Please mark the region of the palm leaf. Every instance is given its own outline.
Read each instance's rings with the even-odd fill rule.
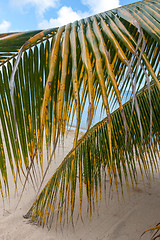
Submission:
[[[102,107],[106,110],[107,120],[107,129],[99,131],[105,139],[105,148],[100,145],[96,153],[93,147],[91,155],[86,151],[89,141],[81,145],[82,150],[85,149],[81,157],[88,160],[82,168],[82,160],[79,164],[79,171],[83,171],[86,179],[87,194],[91,213],[92,174],[89,170],[94,166],[90,160],[92,155],[104,152],[103,166],[107,165],[110,180],[113,174],[116,184],[117,174],[115,166],[119,167],[118,175],[121,180],[121,170],[118,160],[119,153],[118,148],[128,151],[127,159],[132,159],[134,149],[127,147],[127,142],[131,138],[134,144],[141,149],[140,153],[153,145],[152,140],[157,140],[159,131],[157,130],[156,138],[151,136],[151,127],[153,119],[143,121],[143,116],[149,112],[154,118],[159,114],[153,110],[158,109],[155,101],[149,97],[148,109],[143,110],[143,106],[146,102],[138,102],[137,91],[149,84],[152,78],[157,87],[157,94],[159,93],[160,87],[158,76],[160,72],[159,63],[160,53],[159,14],[159,0],[147,0],[99,14],[60,28],[22,33],[2,34],[0,40],[1,61],[0,76],[0,121],[1,125],[0,138],[1,145],[0,152],[1,159],[0,172],[0,189],[3,198],[5,189],[9,192],[6,159],[8,159],[16,186],[17,178],[23,179],[22,172],[27,179],[30,174],[33,184],[37,183],[37,170],[40,166],[41,175],[43,175],[43,144],[46,143],[47,149],[47,159],[50,163],[53,155],[51,148],[55,149],[58,139],[64,135],[73,116],[76,112],[77,120],[74,145],[76,148],[82,114],[85,106],[88,106],[88,130],[91,125],[97,102],[102,98]],[[75,179],[77,169],[75,160],[78,153],[76,149],[70,160],[70,166],[63,172],[68,174],[67,180],[69,184],[68,192],[72,191],[71,214],[73,214],[76,183]],[[127,117],[128,112],[124,108],[122,101],[124,94],[132,89],[133,100],[132,109],[130,113],[131,118]],[[101,159],[95,158],[98,173],[95,183],[97,190],[101,180]],[[111,110],[117,102],[120,107],[119,114],[116,118],[111,117]],[[56,190],[49,192],[53,199],[58,190],[60,178],[56,173]],[[137,179],[132,164],[130,169],[133,179]],[[144,160],[144,170],[148,172],[148,161]],[[61,193],[65,188],[65,177],[61,183]],[[152,145],[143,144],[139,146],[146,138]],[[59,195],[59,206],[63,201],[64,195]],[[136,135],[137,143],[133,141],[135,133]],[[68,210],[69,202],[69,196],[66,205]],[[99,139],[98,131],[94,137]],[[82,180],[80,176],[80,185],[82,190]],[[151,100],[153,112],[151,113]],[[134,126],[134,130],[130,127]]]
[[[71,218],[73,217],[75,201],[79,201],[80,208],[80,212],[82,215],[82,199],[87,198],[88,203],[91,215],[95,203],[98,208],[98,202],[101,197],[101,182],[103,170],[107,172],[111,188],[116,187],[118,197],[121,191],[122,195],[125,184],[129,188],[129,182],[131,182],[133,189],[136,185],[138,180],[137,172],[140,171],[143,180],[144,175],[152,174],[154,178],[154,172],[159,170],[159,157],[158,152],[160,141],[159,137],[160,123],[159,125],[160,115],[157,113],[160,106],[160,98],[159,91],[154,82],[151,86],[151,95],[152,103],[154,103],[152,125],[153,125],[152,134],[152,139],[149,138],[150,130],[149,121],[150,123],[149,99],[148,90],[145,86],[137,95],[137,99],[140,109],[140,113],[142,122],[142,126],[144,134],[143,142],[141,145],[141,140],[140,127],[138,123],[138,118],[136,110],[134,108],[131,130],[131,138],[130,140],[132,144],[128,143],[126,149],[124,144],[125,133],[123,126],[123,121],[120,109],[118,109],[111,114],[111,119],[113,124],[114,134],[112,134],[113,154],[113,174],[110,168],[109,141],[109,137],[107,125],[108,118],[103,119],[103,120],[95,125],[83,136],[79,140],[76,147],[72,149],[55,172],[42,191],[25,217],[30,219],[35,223],[42,226],[46,225],[50,228],[54,217],[61,222],[65,220],[65,214]],[[130,121],[132,109],[132,98],[123,106],[127,123],[131,122]],[[120,187],[118,187],[118,182],[120,182]],[[74,196],[79,195],[79,199]],[[86,191],[86,195],[82,192]],[[79,194],[77,192],[79,188]]]

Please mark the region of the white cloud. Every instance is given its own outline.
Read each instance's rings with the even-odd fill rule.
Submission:
[[[81,1],[84,5],[88,7],[88,11],[87,12],[75,11],[70,7],[64,6],[59,9],[57,13],[57,18],[53,18],[47,19],[44,18],[44,14],[48,9],[53,8],[59,8],[61,3],[61,0],[10,0],[10,2],[14,7],[18,7],[20,9],[24,11],[28,10],[32,7],[34,7],[36,13],[39,20],[38,26],[40,29],[44,29],[48,28],[57,27],[64,25],[65,25],[70,22],[75,22],[73,21],[78,20],[94,14],[112,9],[117,7],[120,6],[119,3],[120,0],[81,0]]]
[[[49,20],[43,19],[38,25],[39,28],[42,29],[57,27],[65,25],[68,23],[73,22],[76,20],[79,20],[86,17],[91,15],[109,10],[120,6],[119,1],[120,0],[109,0],[111,1],[105,0],[82,0],[82,3],[88,7],[88,12],[84,12],[78,11],[79,12],[73,11],[74,10],[70,7],[64,6],[60,8],[58,12],[57,11],[58,17],[56,18],[50,18]],[[33,0],[36,1],[38,0]],[[28,1],[30,0],[26,0]]]
[[[1,24],[0,22],[0,33],[7,33],[8,32],[11,25],[11,23],[9,21],[3,20]]]
[[[78,12],[72,11],[74,10],[70,7],[63,6],[58,12],[58,17],[54,19],[52,17],[48,22],[47,20],[43,20],[43,21],[39,23],[39,28],[43,29],[57,27],[65,25],[68,23],[73,22],[77,20],[81,20],[79,19],[83,18],[87,16],[87,14],[86,12],[82,13],[83,12]]]
[[[121,1],[117,0],[82,0],[82,2],[83,4],[88,6],[89,10],[90,13],[93,14],[99,13],[102,12],[113,9],[114,8],[116,8],[120,6],[119,2]]]
[[[35,7],[36,11],[39,15],[43,15],[46,10],[50,8],[56,8],[59,2],[59,0],[10,0],[10,2],[12,6],[20,8],[22,10],[24,9],[25,11],[24,7],[29,6],[29,7],[31,6]]]

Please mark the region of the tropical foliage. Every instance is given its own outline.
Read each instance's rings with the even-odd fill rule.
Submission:
[[[154,176],[154,170],[158,171],[159,157],[159,131],[160,125],[159,123],[157,113],[160,103],[159,91],[154,83],[151,87],[151,98],[155,106],[153,109],[153,119],[152,140],[148,137],[150,133],[150,115],[148,90],[145,86],[137,96],[137,101],[139,105],[143,131],[144,133],[142,142],[140,129],[138,121],[138,117],[134,109],[132,120],[131,134],[132,144],[128,144],[126,148],[124,147],[125,135],[123,128],[123,121],[120,109],[114,111],[111,115],[111,120],[113,124],[114,134],[112,135],[113,151],[113,159],[112,170],[110,164],[110,160],[108,139],[107,118],[98,123],[93,127],[78,141],[76,149],[72,150],[65,158],[45,187],[25,217],[29,217],[40,225],[44,226],[45,224],[50,228],[53,220],[53,216],[56,215],[56,220],[60,218],[60,222],[65,221],[65,212],[67,215],[67,219],[72,216],[76,197],[75,196],[78,184],[80,203],[80,214],[82,218],[82,199],[84,194],[86,196],[89,204],[89,211],[91,215],[95,205],[99,209],[99,199],[101,199],[101,186],[104,181],[102,172],[107,172],[111,189],[116,188],[118,198],[120,192],[123,194],[124,185],[129,191],[129,184],[130,182],[133,188],[136,186],[138,178],[138,171],[140,170],[142,179],[144,183],[144,175]],[[127,124],[130,124],[132,109],[132,98],[124,106],[124,110],[126,117]],[[120,190],[118,187],[120,181]],[[86,194],[84,191],[86,187]]]
[[[0,187],[2,198],[5,190],[9,195],[9,186],[6,163],[8,159],[16,187],[18,178],[25,176],[24,188],[29,176],[35,186],[37,183],[37,172],[40,165],[41,181],[39,192],[48,168],[53,158],[54,152],[58,141],[66,132],[75,114],[77,121],[73,148],[63,161],[50,180],[41,192],[26,216],[40,225],[51,227],[55,211],[61,223],[67,212],[72,220],[76,198],[75,195],[79,188],[80,215],[82,211],[82,201],[85,189],[91,215],[94,199],[98,208],[98,202],[101,197],[101,188],[102,170],[106,171],[112,189],[114,182],[118,196],[120,190],[123,195],[124,181],[129,189],[129,181],[133,187],[137,182],[137,167],[139,167],[143,179],[144,174],[154,174],[154,170],[158,170],[159,150],[160,117],[159,112],[160,97],[159,93],[160,87],[159,77],[160,73],[160,21],[159,0],[147,0],[102,13],[59,28],[23,33],[4,34],[0,36],[0,46],[1,54],[0,63],[1,67],[0,76],[0,119],[1,123],[0,142],[0,175]],[[88,105],[88,129],[82,138],[78,140],[81,119],[85,105]],[[106,118],[91,128],[90,127],[100,99],[102,99],[102,110],[106,111]],[[44,173],[43,165],[44,153],[42,148],[46,142],[48,166]],[[126,104],[122,104],[123,96],[132,89],[131,98]],[[120,108],[112,112],[117,102]],[[120,181],[121,191],[118,187],[117,181]]]

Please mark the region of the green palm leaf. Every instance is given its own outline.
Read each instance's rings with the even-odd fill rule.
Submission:
[[[132,183],[136,182],[136,170],[133,158],[133,152],[132,143],[135,147],[136,155],[141,154],[141,161],[138,157],[140,169],[144,168],[145,172],[156,169],[156,158],[150,155],[148,160],[142,155],[154,147],[156,152],[159,139],[158,110],[160,83],[158,79],[160,72],[159,62],[160,58],[160,43],[159,22],[160,16],[158,0],[146,0],[96,15],[59,28],[40,31],[34,31],[23,33],[0,34],[0,121],[1,125],[0,138],[1,147],[0,152],[0,190],[3,198],[5,189],[9,192],[9,184],[6,163],[8,159],[16,187],[18,177],[22,180],[24,174],[26,181],[30,175],[33,185],[44,179],[45,174],[43,164],[44,159],[43,146],[46,142],[47,150],[47,161],[51,162],[57,143],[59,138],[64,135],[72,118],[76,115],[77,119],[74,144],[75,150],[64,160],[48,185],[48,190],[44,190],[40,196],[44,195],[53,201],[43,198],[44,204],[37,205],[39,210],[35,210],[35,220],[41,224],[46,222],[45,209],[53,213],[55,197],[59,192],[58,203],[58,209],[66,201],[66,211],[68,211],[71,191],[71,217],[74,209],[77,171],[79,171],[80,197],[80,207],[82,203],[82,171],[84,176],[87,192],[87,196],[91,214],[92,206],[92,195],[95,187],[96,197],[101,191],[101,168],[106,166],[111,185],[113,176],[117,187],[117,176],[123,187],[122,176],[123,171],[127,183],[128,176],[127,167]],[[102,99],[102,107],[106,112],[107,119],[89,132],[99,99]],[[85,106],[88,106],[88,127],[87,132],[82,141],[77,142],[81,120]],[[123,107],[122,101],[124,94],[132,90],[133,101]],[[140,99],[141,94],[137,96],[137,92],[147,85],[149,95],[145,89],[142,101]],[[111,112],[117,102],[120,109],[115,113]],[[150,84],[153,79],[154,93],[151,91]],[[60,220],[64,210],[63,206],[60,211]],[[87,152],[90,143],[92,147],[90,153]],[[39,180],[37,171],[41,172]],[[49,188],[51,181],[53,188]],[[120,162],[121,156],[124,161]]]
[[[160,98],[159,91],[154,82],[151,86],[151,98],[154,103],[152,125],[153,123],[152,135],[152,139],[149,138],[150,130],[149,121],[150,123],[149,99],[147,87],[143,88],[137,95],[137,100],[140,107],[140,113],[142,122],[142,126],[144,134],[143,143],[141,140],[140,128],[138,122],[138,117],[135,109],[134,109],[131,127],[131,139],[132,145],[128,142],[126,149],[124,144],[125,132],[123,126],[123,121],[120,109],[114,111],[111,115],[113,125],[114,133],[112,136],[113,152],[113,174],[111,171],[109,162],[110,160],[108,138],[109,136],[107,126],[107,118],[98,123],[94,126],[81,138],[79,140],[76,147],[72,149],[55,172],[42,191],[25,217],[42,226],[47,225],[50,229],[54,216],[61,221],[65,219],[65,214],[69,215],[69,218],[73,216],[75,201],[79,201],[80,208],[80,212],[82,215],[82,201],[87,195],[88,204],[90,208],[90,214],[92,213],[93,207],[96,203],[98,209],[98,202],[101,197],[101,182],[103,170],[107,172],[111,189],[115,186],[119,197],[120,191],[123,196],[123,191],[125,184],[128,188],[131,181],[133,189],[136,185],[138,180],[137,172],[140,171],[143,180],[144,175],[152,174],[154,178],[154,171],[159,171],[159,156],[158,152],[160,142],[159,135],[160,126],[159,121],[160,117],[157,113],[160,106]],[[132,98],[124,106],[127,124],[130,122],[132,107]],[[79,199],[74,200],[79,188]],[[120,182],[120,188],[119,190],[118,183]],[[86,195],[82,192],[86,191]]]

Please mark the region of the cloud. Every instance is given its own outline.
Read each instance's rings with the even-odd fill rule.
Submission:
[[[116,8],[120,6],[119,2],[121,1],[117,0],[82,0],[82,3],[87,6],[88,6],[89,10],[90,13],[93,14],[99,13],[102,12],[113,9],[114,8]]]
[[[57,7],[60,0],[10,0],[10,2],[12,6],[20,8],[21,10],[25,9],[23,8],[27,6],[30,7],[35,7],[36,11],[38,14],[43,16],[44,12],[48,9],[51,8],[55,8]]]
[[[34,7],[37,15],[37,19],[39,19],[38,28],[43,29],[62,26],[63,25],[65,25],[70,22],[75,22],[73,21],[78,20],[94,14],[118,7],[119,5],[120,7],[119,2],[121,0],[81,0],[82,4],[84,5],[89,9],[84,12],[78,11],[74,11],[71,7],[65,6],[61,7],[60,9],[59,8],[61,4],[61,0],[9,0],[12,5],[12,6],[17,7],[22,10],[25,11],[29,9]],[[53,18],[47,19],[44,18],[44,13],[51,8],[57,8],[58,10],[57,14],[57,18]]]
[[[48,21],[49,20],[44,20],[38,24],[39,28],[43,29],[57,27],[65,25],[68,23],[73,22],[82,18],[86,17],[87,15],[87,13],[85,12],[83,13],[79,11],[79,12],[72,11],[74,10],[70,7],[63,6],[58,12],[58,17],[54,19],[52,18]]]
[[[3,20],[1,24],[0,22],[0,33],[7,33],[8,32],[11,25],[11,23],[9,21]]]
[[[88,7],[88,11],[87,12],[75,11],[70,7],[64,6],[60,8],[58,12],[57,11],[58,17],[56,18],[50,18],[49,20],[43,19],[38,25],[39,28],[42,29],[57,27],[65,25],[68,23],[73,22],[76,20],[79,20],[88,16],[105,11],[115,8],[120,6],[119,1],[120,0],[112,0],[108,1],[104,0],[82,0],[82,3]],[[28,1],[30,0],[26,0]]]

